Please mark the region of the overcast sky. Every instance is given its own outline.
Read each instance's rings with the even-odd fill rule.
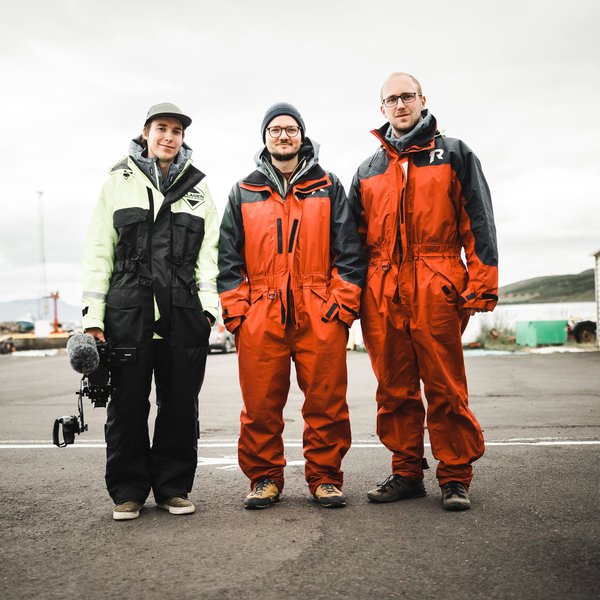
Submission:
[[[214,1],[98,0],[21,0],[3,5],[0,32],[2,139],[0,152],[0,301],[40,295],[57,289],[64,300],[77,305],[80,297],[80,259],[85,231],[107,171],[128,150],[129,140],[140,132],[148,106],[166,100],[180,105],[194,120],[186,135],[197,165],[205,174],[221,215],[232,184],[253,169],[253,155],[261,147],[260,125],[264,112],[274,101],[289,101],[298,107],[307,125],[307,134],[321,144],[321,164],[339,176],[347,189],[359,163],[378,148],[376,139],[368,132],[384,122],[379,110],[379,87],[390,71],[405,70],[420,78],[429,108],[447,135],[463,139],[480,158],[492,192],[499,240],[501,285],[536,276],[579,272],[593,266],[592,252],[600,249],[600,158],[598,154],[598,111],[600,107],[600,3],[596,0],[555,1],[393,0]],[[42,191],[47,287],[42,286],[38,191]]]

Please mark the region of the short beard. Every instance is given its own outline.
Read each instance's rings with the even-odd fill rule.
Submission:
[[[271,153],[271,157],[276,160],[280,162],[284,162],[292,160],[298,156],[299,152],[299,150],[293,154],[282,154],[275,152]]]

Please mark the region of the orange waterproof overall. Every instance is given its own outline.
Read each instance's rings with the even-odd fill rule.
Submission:
[[[421,394],[421,380],[427,401],[427,427],[434,457],[438,460],[437,477],[440,485],[455,480],[469,487],[472,477],[471,463],[484,454],[484,442],[481,429],[469,407],[461,335],[468,321],[463,308],[493,309],[497,300],[497,255],[495,229],[489,191],[477,159],[463,142],[437,135],[435,119],[424,110],[424,118],[399,147],[385,139],[386,126],[373,132],[384,146],[360,167],[353,182],[349,201],[360,203],[362,216],[360,232],[368,253],[367,282],[362,299],[361,322],[364,340],[377,380],[377,432],[382,442],[392,453],[392,471],[413,480],[423,479],[425,410]],[[462,250],[466,258],[467,269],[461,257]]]
[[[342,459],[350,447],[351,436],[346,394],[347,381],[346,348],[349,327],[358,315],[360,295],[366,266],[355,219],[349,209],[343,188],[335,176],[322,170],[311,153],[285,193],[268,168],[260,168],[232,189],[221,228],[218,284],[226,327],[235,332],[243,403],[238,451],[239,464],[253,487],[260,478],[270,477],[281,491],[284,484],[283,412],[290,386],[291,359],[295,364],[298,383],[305,397],[302,412],[305,424],[303,438],[306,477],[311,493],[322,483],[343,484]],[[312,142],[305,140],[303,149],[314,152]]]

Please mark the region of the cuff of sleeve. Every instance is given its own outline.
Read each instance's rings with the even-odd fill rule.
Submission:
[[[208,313],[216,320],[219,314],[218,305],[218,295],[214,292],[207,292],[201,291],[199,293],[199,297],[203,311]]]
[[[235,333],[245,318],[243,315],[241,316],[224,318],[224,324],[227,330],[231,333]]]
[[[463,303],[462,308],[465,309],[476,309],[486,311],[490,311],[494,309],[497,303],[498,299],[497,295],[488,293],[484,293],[477,295],[470,287],[460,296]]]
[[[332,295],[324,305],[322,309],[321,318],[322,322],[330,322],[338,316],[340,312],[340,308],[336,300]]]
[[[338,314],[338,318],[345,324],[349,327],[351,327],[354,321],[360,317],[359,313],[351,307],[347,306],[346,304],[342,303],[340,312]]]
[[[82,324],[83,329],[96,328],[104,329],[105,305],[104,303],[91,302],[84,304],[82,312],[83,313]]]
[[[94,328],[98,328],[104,331],[104,321],[87,316],[82,319],[82,328],[84,331],[88,329]]]
[[[238,300],[238,301],[228,306],[224,306],[222,310],[225,327],[233,334],[245,318],[245,314],[249,308],[249,303],[245,300]]]

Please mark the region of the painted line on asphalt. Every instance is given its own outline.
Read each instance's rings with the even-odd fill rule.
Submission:
[[[498,441],[488,441],[485,443],[486,447],[535,446],[581,446],[600,445],[600,440],[561,440],[544,438],[542,439],[537,439]],[[54,444],[41,441],[14,441],[9,441],[0,442],[0,449],[42,449],[55,448]],[[237,448],[237,442],[199,442],[197,448]],[[107,448],[104,442],[95,442],[85,441],[76,443],[68,447],[79,449],[90,449]],[[368,448],[383,449],[383,445],[377,442],[356,442],[352,444],[352,448],[357,448],[364,449]],[[283,441],[286,448],[301,448],[303,443],[299,441]],[[430,443],[426,443],[425,447],[431,448]]]

